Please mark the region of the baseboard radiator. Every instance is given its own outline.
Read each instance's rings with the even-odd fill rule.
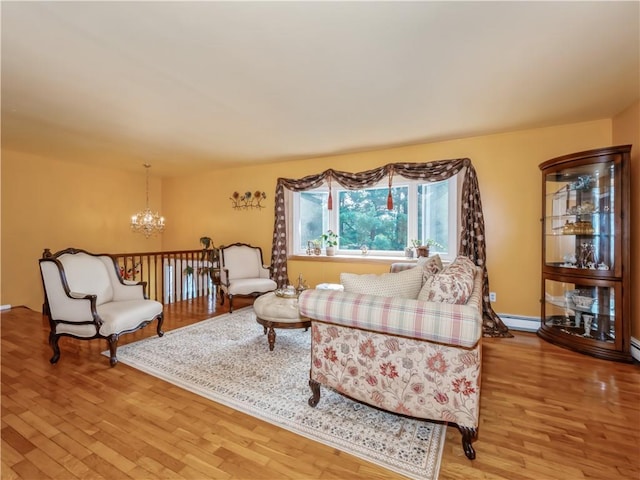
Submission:
[[[498,313],[498,315],[505,324],[509,329],[520,331],[535,332],[539,329],[540,325],[540,317],[535,317],[514,315],[510,314]]]

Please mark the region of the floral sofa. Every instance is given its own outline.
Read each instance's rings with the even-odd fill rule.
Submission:
[[[315,407],[320,399],[320,386],[326,386],[355,400],[392,412],[413,417],[455,424],[461,433],[463,450],[470,460],[476,457],[471,442],[477,438],[481,373],[482,306],[482,271],[465,257],[459,257],[444,269],[440,261],[432,257],[424,264],[407,269],[401,266],[384,275],[341,274],[344,291],[328,290],[307,290],[299,296],[300,314],[312,319],[310,386],[313,393],[308,403]]]

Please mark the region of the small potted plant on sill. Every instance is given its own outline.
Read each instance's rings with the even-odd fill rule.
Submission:
[[[430,252],[430,247],[432,246],[440,248],[444,248],[444,246],[432,239],[427,239],[420,245],[415,247],[417,254],[418,257],[428,257]],[[414,247],[416,243],[421,243],[416,240],[412,240]]]
[[[326,247],[326,256],[335,256],[335,248],[338,242],[338,235],[331,230],[327,230],[327,232],[321,235],[321,238],[324,243]]]

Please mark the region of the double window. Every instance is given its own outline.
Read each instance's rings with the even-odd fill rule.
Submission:
[[[388,199],[389,189],[385,181],[376,186],[359,190],[348,190],[334,184],[332,191],[332,210],[328,209],[329,190],[326,186],[313,190],[289,193],[292,209],[290,244],[289,252],[300,255],[306,254],[309,241],[317,240],[329,229],[339,234],[337,255],[360,255],[365,246],[369,256],[404,256],[406,248],[415,243],[423,244],[429,239],[436,243],[429,248],[432,253],[439,253],[444,259],[455,257],[458,243],[458,214],[457,175],[448,180],[427,183],[408,180],[397,180],[392,188],[393,209],[388,209]]]

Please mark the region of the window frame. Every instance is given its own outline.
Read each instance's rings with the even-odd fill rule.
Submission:
[[[432,247],[431,253],[438,253],[444,261],[453,260],[456,256],[459,243],[461,221],[460,216],[460,195],[462,179],[460,175],[455,175],[447,179],[440,181],[448,183],[448,220],[449,252],[439,252]],[[286,190],[285,201],[288,205],[287,234],[287,245],[289,254],[295,256],[308,256],[305,249],[300,246],[301,225],[299,220],[300,210],[299,199],[301,193],[318,192],[329,193],[329,188],[326,183],[319,187],[299,192]],[[394,182],[393,187],[409,186],[408,196],[409,200],[407,214],[408,218],[407,239],[418,238],[418,186],[423,184],[438,183],[421,180],[415,180],[398,177]],[[340,191],[351,190],[334,183],[331,189],[334,207],[329,213],[327,226],[322,231],[330,230],[337,231],[339,211],[337,197]],[[406,258],[404,251],[392,251],[368,250],[366,257],[375,258]],[[337,249],[335,254],[341,257],[362,257],[361,253],[350,250]],[[360,190],[388,188],[388,180],[382,180],[376,184],[365,187]]]

